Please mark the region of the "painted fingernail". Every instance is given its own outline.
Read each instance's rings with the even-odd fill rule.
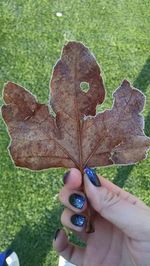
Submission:
[[[66,184],[67,183],[70,172],[71,171],[69,171],[65,173],[63,177],[63,183]]]
[[[54,239],[56,240],[56,238],[57,238],[60,231],[60,229],[57,229],[54,235]]]
[[[82,215],[80,215],[76,214],[72,216],[71,219],[72,224],[79,227],[83,227],[84,226],[86,222],[86,218]]]
[[[93,185],[97,187],[100,187],[101,185],[101,184],[97,175],[95,171],[95,170],[92,169],[88,167],[87,166],[84,170],[84,171]]]
[[[85,197],[79,194],[75,193],[73,194],[71,194],[69,198],[69,201],[71,205],[78,209],[82,209],[85,203]]]

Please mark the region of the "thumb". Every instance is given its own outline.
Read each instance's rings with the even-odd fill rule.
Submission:
[[[126,200],[121,197],[121,193],[117,194],[111,189],[107,186],[105,187],[102,183],[101,185],[100,179],[96,174],[91,168],[85,167],[84,181],[85,191],[88,199],[93,208],[103,217],[109,221],[123,231],[127,235],[135,239],[142,240],[150,240],[150,208],[147,207],[143,208]]]

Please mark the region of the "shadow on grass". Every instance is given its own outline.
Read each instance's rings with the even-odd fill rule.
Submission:
[[[40,223],[34,225],[34,226],[26,225],[21,229],[15,237],[15,238],[10,247],[11,248],[17,253],[20,261],[20,265],[25,266],[43,266],[47,255],[48,253],[52,248],[52,243],[54,236],[56,230],[57,230],[60,223],[60,218],[61,208],[57,208],[51,211],[46,211],[44,216],[40,222]]]
[[[144,93],[145,93],[147,88],[150,83],[150,70],[149,72],[150,66],[150,57],[148,57],[148,58],[145,63],[145,64],[142,69],[135,81],[134,84],[134,86],[138,88]],[[131,172],[134,167],[134,165],[129,165],[131,166],[122,166],[118,167],[117,173],[113,181],[113,183],[117,184],[118,186],[123,187]],[[145,120],[145,134],[148,136],[150,136],[150,110]]]

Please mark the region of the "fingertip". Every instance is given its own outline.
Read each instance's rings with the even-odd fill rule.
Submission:
[[[67,188],[72,189],[77,189],[81,187],[82,183],[82,177],[81,173],[78,169],[74,168],[71,168],[70,171],[65,174],[63,180],[64,178],[64,183]]]
[[[80,232],[84,230],[86,225],[86,219],[85,215],[79,214],[78,212],[78,214],[71,210],[67,208],[65,208],[61,216],[61,221],[62,225],[70,229],[75,231]]]
[[[83,262],[84,250],[79,247],[76,246],[69,242],[68,238],[64,231],[65,230],[60,230],[59,233],[55,234],[57,235],[56,239],[54,238],[53,242],[53,246],[54,248],[60,256],[61,256],[71,263],[75,264],[76,265],[81,265],[82,260]]]
[[[86,180],[87,182],[87,180],[91,182],[90,183],[96,187],[100,187],[101,185],[100,179],[99,179],[98,175],[97,175],[95,170],[91,168],[87,167],[84,169],[84,180],[87,184]]]
[[[68,243],[68,239],[66,235],[64,230],[62,228],[61,230],[57,230],[55,234],[55,236],[53,240],[53,248],[59,253],[63,251]]]

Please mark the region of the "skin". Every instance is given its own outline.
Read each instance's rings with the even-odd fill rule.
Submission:
[[[76,169],[71,169],[71,170],[66,183],[59,194],[59,199],[66,207],[62,214],[61,219],[62,224],[67,227],[80,237],[86,244],[86,248],[81,248],[70,243],[64,231],[62,229],[58,234],[56,240],[53,241],[53,245],[59,255],[63,256],[65,259],[78,266],[150,266],[150,208],[137,198],[131,194],[121,189],[103,177],[98,177],[101,183],[101,187],[95,187],[89,180],[86,173],[84,177],[84,184],[86,196],[90,204],[94,209],[93,221],[95,229],[95,233],[87,234],[85,231],[85,226],[79,227],[73,225],[70,220],[71,216],[77,213],[86,215],[87,203],[85,203],[84,207],[80,210],[77,209],[70,204],[68,199],[71,194],[76,193],[84,195],[81,189],[81,184],[82,180],[81,173]]]

